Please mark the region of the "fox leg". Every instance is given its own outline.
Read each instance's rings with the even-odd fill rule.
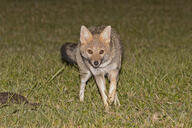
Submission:
[[[99,75],[95,76],[95,79],[97,84],[102,98],[104,105],[105,109],[108,110],[108,105],[106,91],[105,79],[104,75]]]
[[[109,97],[109,104],[112,104],[114,101],[115,106],[116,104],[120,105],[118,97],[116,91],[118,79],[119,70],[113,70],[109,72],[109,75],[110,85],[108,99]]]
[[[117,106],[117,105],[120,106],[120,102],[118,98],[117,91],[115,97],[114,101],[114,105]]]
[[[81,82],[80,87],[79,97],[81,102],[84,101],[84,94],[86,83],[91,76],[91,75],[90,71],[86,71],[88,72],[81,72],[80,75]]]

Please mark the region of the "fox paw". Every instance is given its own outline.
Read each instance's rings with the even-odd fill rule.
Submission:
[[[84,100],[84,96],[82,95],[79,96],[80,102],[83,102]]]
[[[108,99],[109,97],[108,102],[110,105],[114,102],[115,98],[114,94],[109,94]]]
[[[113,94],[115,95],[109,95],[108,103],[111,105],[113,102],[115,106],[120,106],[120,102],[118,98],[117,94]]]
[[[117,94],[115,95],[114,104],[116,106],[120,106],[120,102],[118,98]]]
[[[109,105],[108,104],[104,104],[105,111],[108,112],[109,112]]]

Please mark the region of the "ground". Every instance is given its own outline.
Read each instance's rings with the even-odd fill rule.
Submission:
[[[90,0],[81,0],[77,1],[65,0],[43,0],[39,1],[27,0],[1,0],[0,9],[0,92],[8,91],[18,93],[23,95],[33,102],[38,102],[42,104],[38,109],[32,110],[30,106],[20,105],[13,105],[0,108],[0,127],[107,127],[133,127],[144,128],[148,127],[183,128],[192,128],[192,20],[192,2],[189,0],[137,0],[131,1],[119,0],[106,0],[102,1]],[[94,25],[110,25],[117,30],[121,37],[124,52],[122,68],[118,85],[118,90],[121,107],[112,106],[109,112],[105,112],[98,89],[93,78],[88,83],[85,93],[85,99],[84,103],[80,103],[78,98],[80,81],[77,67],[61,63],[60,50],[61,45],[66,41],[75,42],[79,41],[79,33],[81,25],[85,25],[88,27]],[[17,113],[12,113],[17,109]]]

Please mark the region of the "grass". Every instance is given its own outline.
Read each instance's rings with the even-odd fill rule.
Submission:
[[[148,0],[122,1],[113,0],[97,1],[93,0],[69,1],[71,0],[64,1],[58,0],[54,1],[48,0],[37,1],[11,0],[5,1],[1,0],[0,9],[0,92],[7,91],[20,93],[28,98],[31,102],[40,102],[42,105],[36,111],[31,110],[29,106],[19,105],[13,105],[6,107],[0,109],[0,127],[115,127],[133,127],[144,128],[148,127],[183,128],[192,128],[192,20],[192,2],[189,0],[172,0],[168,1],[162,0]],[[102,24],[111,25],[120,33],[123,44],[124,52],[124,56],[118,89],[121,106],[117,108],[112,106],[109,113],[105,112],[97,87],[93,79],[90,80],[86,88],[84,103],[80,103],[78,97],[80,83],[78,69],[75,67],[61,63],[59,50],[62,44],[67,41],[78,42],[80,26],[83,25],[89,26]],[[55,73],[63,68],[63,72],[55,76]],[[48,82],[49,78],[55,78],[53,79]],[[13,113],[16,110],[20,111]]]

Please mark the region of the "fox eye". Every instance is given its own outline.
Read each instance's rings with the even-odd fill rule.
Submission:
[[[99,53],[99,54],[103,54],[104,52],[104,50],[100,50]]]
[[[87,50],[88,54],[93,54],[93,51],[89,49]]]

